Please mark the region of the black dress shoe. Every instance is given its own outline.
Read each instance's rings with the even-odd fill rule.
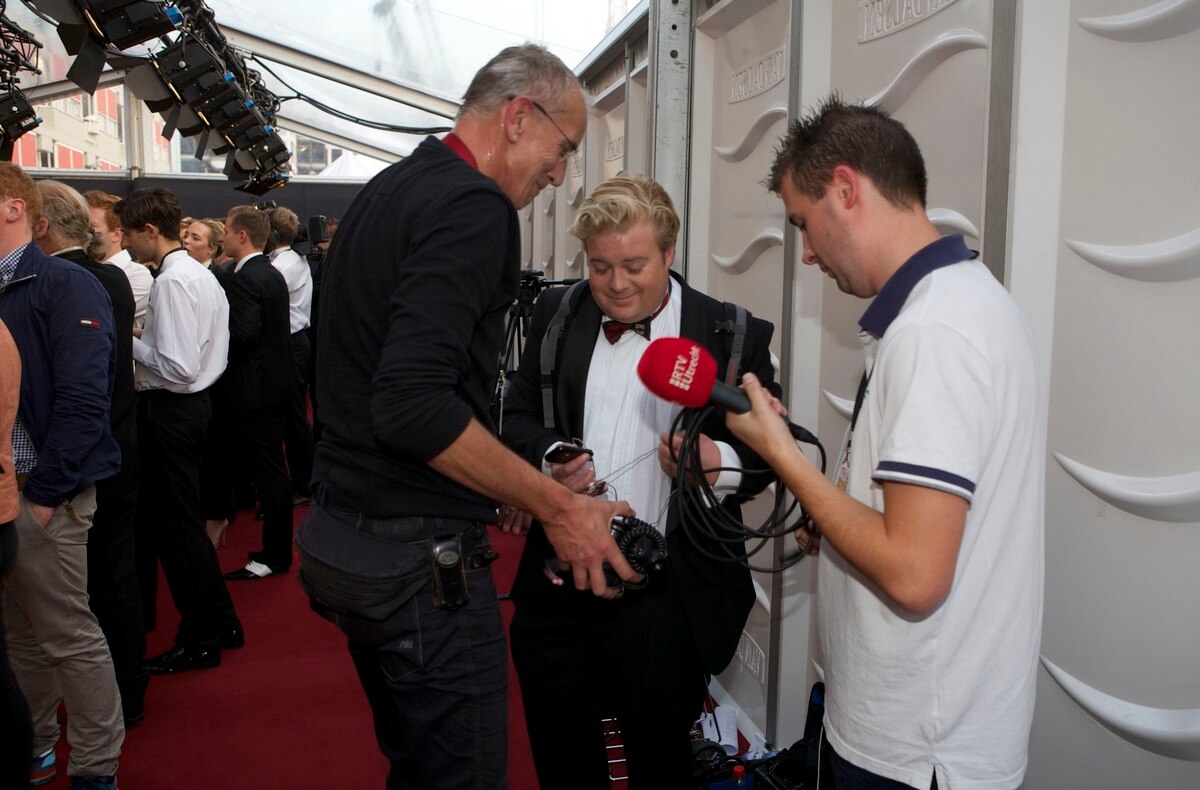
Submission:
[[[143,665],[152,675],[175,674],[188,671],[219,666],[221,662],[221,658],[219,648],[203,648],[184,646],[177,646],[159,655],[147,660]]]
[[[219,644],[222,649],[232,649],[244,647],[245,641],[244,631],[240,624],[222,631],[219,637]]]

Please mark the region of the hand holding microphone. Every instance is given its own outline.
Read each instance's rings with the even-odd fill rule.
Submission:
[[[727,423],[731,431],[772,464],[772,457],[767,452],[785,453],[785,447],[797,452],[792,430],[786,420],[777,418],[786,415],[786,410],[778,400],[760,385],[756,377],[748,373],[743,378],[744,392],[717,380],[717,364],[711,354],[699,343],[682,338],[660,338],[651,342],[638,364],[638,376],[650,392],[663,399],[690,408],[712,405],[727,411]],[[795,430],[810,436],[804,429],[794,426]]]

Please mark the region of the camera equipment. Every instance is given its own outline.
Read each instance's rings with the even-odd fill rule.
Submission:
[[[325,215],[316,215],[309,218],[306,223],[300,227],[297,235],[291,246],[300,256],[312,256],[318,251],[317,245],[330,241],[325,229],[327,219]]]
[[[664,562],[668,556],[667,544],[664,536],[653,525],[631,516],[617,516],[611,524],[611,533],[623,556],[635,571],[647,577],[643,582],[637,583],[624,582],[607,562],[603,566],[607,586],[616,589],[641,589],[648,583],[649,577],[662,571]],[[552,556],[546,560],[546,567],[551,573],[563,575],[558,558]]]
[[[519,367],[521,353],[531,324],[534,304],[539,294],[546,288],[574,284],[580,279],[546,280],[542,270],[521,270],[517,297],[509,308],[505,321],[505,337],[498,363],[499,373],[490,411],[494,422],[499,428],[503,410],[503,402],[506,392],[508,376]]]
[[[308,219],[307,223],[299,227],[295,238],[289,246],[300,256],[306,257],[311,255],[317,244],[328,241],[325,231],[326,217],[322,215],[316,215]],[[276,200],[267,200],[254,204],[255,209],[266,212],[271,216],[278,207]],[[268,237],[265,250],[267,254],[279,245],[278,237],[273,227]]]
[[[639,589],[648,583],[649,577],[662,571],[668,552],[665,537],[653,525],[631,516],[617,516],[612,523],[611,533],[623,556],[634,570],[647,577],[645,581],[635,584],[623,582],[608,564],[604,566],[606,579],[610,587],[627,587],[631,589]]]

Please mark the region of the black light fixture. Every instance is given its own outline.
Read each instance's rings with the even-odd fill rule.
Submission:
[[[67,73],[68,79],[90,94],[95,92],[101,73],[110,54],[162,36],[175,29],[185,18],[175,5],[164,0],[38,0],[37,7],[40,12],[58,22],[57,30],[68,53],[76,58]]]
[[[170,86],[181,103],[188,104],[200,104],[235,84],[235,75],[228,70],[220,57],[206,44],[194,35],[185,32],[170,46],[154,56],[153,61],[165,83]]]
[[[18,89],[0,95],[0,159],[10,162],[15,141],[23,135],[40,125],[41,121],[25,96]]]
[[[18,86],[17,77],[19,72],[25,71],[35,74],[42,74],[34,62],[42,45],[27,31],[6,16],[4,3],[0,2],[0,159],[10,162],[16,140],[39,125],[42,121]]]

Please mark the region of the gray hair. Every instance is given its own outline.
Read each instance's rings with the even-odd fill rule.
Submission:
[[[494,111],[507,100],[519,95],[527,95],[545,105],[558,106],[558,98],[572,90],[583,92],[583,87],[573,72],[556,56],[543,47],[532,43],[505,48],[477,72],[463,97],[463,103],[458,114],[458,119],[469,113],[486,115]]]
[[[76,190],[67,184],[53,180],[41,180],[36,183],[43,200],[42,216],[47,219],[50,233],[72,246],[82,246],[90,259],[101,263],[106,255],[106,244],[91,224],[89,206],[84,197]]]

